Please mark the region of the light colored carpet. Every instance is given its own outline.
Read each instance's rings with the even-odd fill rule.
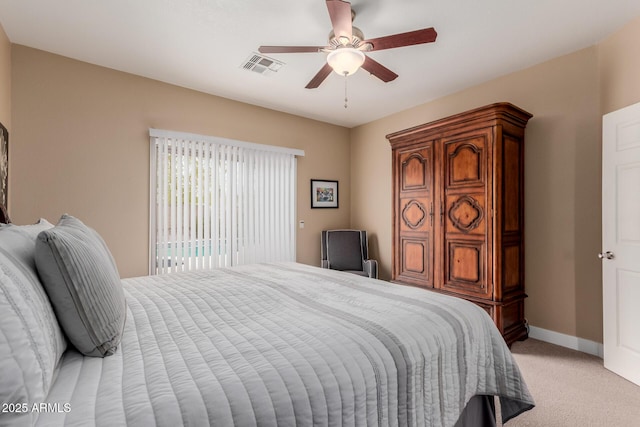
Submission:
[[[506,427],[534,426],[539,427],[640,427],[640,387],[609,371],[604,368],[602,359],[580,352],[532,339],[514,343],[511,350],[521,370],[536,404],[535,408],[506,423]]]

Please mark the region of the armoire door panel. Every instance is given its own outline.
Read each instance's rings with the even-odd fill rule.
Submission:
[[[394,155],[394,170],[398,172],[395,190],[396,198],[396,216],[394,244],[402,254],[394,263],[394,270],[392,279],[424,287],[432,287],[433,277],[432,265],[433,261],[433,242],[431,238],[433,230],[433,195],[434,161],[433,142],[414,148],[397,151]]]
[[[453,140],[445,140],[445,189],[474,186],[484,186],[486,182],[487,154],[487,140],[489,136],[486,131],[480,134],[474,134],[467,137],[459,137]]]
[[[416,238],[404,237],[400,237],[400,245],[402,249],[402,253],[397,280],[399,280],[425,287],[432,287],[432,255],[431,250],[432,244],[428,236],[421,236]]]
[[[445,276],[442,289],[457,292],[461,292],[469,295],[484,296],[488,295],[490,291],[486,278],[486,244],[482,241],[459,241],[449,240],[445,252]]]
[[[482,268],[480,263],[481,257],[481,248],[472,246],[451,244],[449,248],[450,250],[450,258],[449,281],[466,282],[476,285],[481,282],[482,272]]]
[[[433,153],[431,147],[418,149],[400,153],[399,163],[400,177],[400,193],[412,191],[431,192],[433,171],[433,163],[432,165]]]
[[[402,181],[401,190],[404,191],[412,190],[427,189],[426,172],[429,169],[428,160],[423,157],[418,153],[415,152],[405,157],[402,162]]]
[[[446,197],[445,204],[445,233],[462,233],[466,235],[485,236],[487,229],[486,223],[487,221],[487,210],[485,206],[485,193],[475,194],[451,195]]]
[[[427,232],[432,228],[433,216],[433,208],[428,198],[400,198],[400,234],[410,231],[423,232]]]

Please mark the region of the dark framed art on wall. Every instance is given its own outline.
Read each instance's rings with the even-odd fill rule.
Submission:
[[[8,137],[9,139],[8,130],[0,123],[0,206],[3,206],[6,210],[8,199]]]
[[[311,194],[311,208],[338,208],[338,181],[329,180],[311,179],[311,186],[310,190]]]

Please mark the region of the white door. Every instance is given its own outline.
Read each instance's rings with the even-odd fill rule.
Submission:
[[[602,187],[603,251],[599,256],[603,261],[604,367],[640,385],[640,103],[607,114],[603,118],[603,170]]]

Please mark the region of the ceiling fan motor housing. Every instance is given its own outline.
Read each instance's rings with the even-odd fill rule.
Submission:
[[[328,38],[329,40],[329,46],[335,48],[339,46],[350,44],[357,49],[364,39],[365,40],[363,32],[357,27],[352,27],[352,37],[350,41],[345,37],[336,37],[334,30],[330,31]]]

